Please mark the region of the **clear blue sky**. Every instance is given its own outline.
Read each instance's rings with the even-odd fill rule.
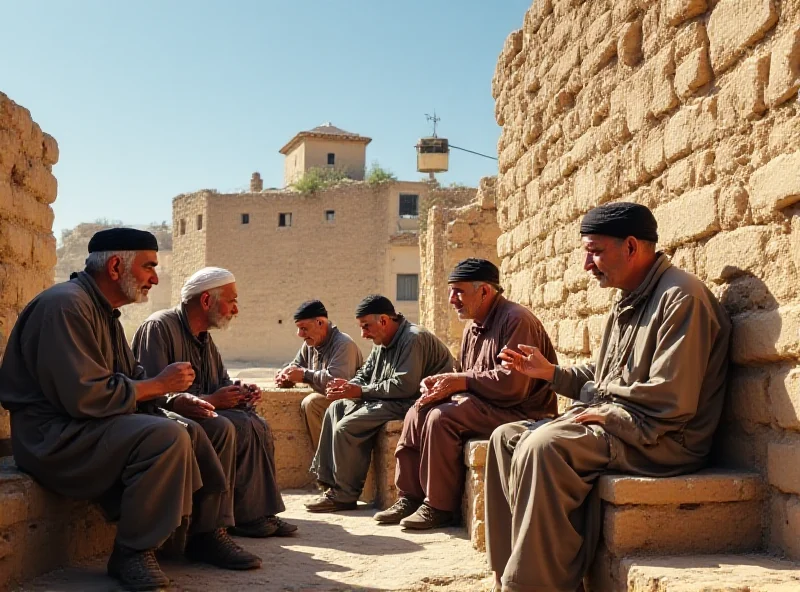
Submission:
[[[230,192],[247,188],[252,171],[260,170],[266,186],[282,186],[282,157],[277,151],[296,133],[329,121],[341,128],[373,138],[366,155],[403,179],[416,180],[414,144],[431,129],[424,116],[435,108],[442,119],[439,134],[459,146],[495,155],[499,134],[490,87],[496,61],[508,33],[520,27],[531,0],[406,0],[402,2],[375,0],[154,1],[32,1],[7,3],[2,10],[4,24],[0,42],[0,90],[31,111],[35,121],[58,140],[61,157],[54,170],[60,184],[53,232],[99,218],[119,219],[134,225],[171,219],[171,199],[177,194],[208,187]],[[471,184],[496,172],[496,162],[452,150],[450,172],[440,176],[440,182]]]

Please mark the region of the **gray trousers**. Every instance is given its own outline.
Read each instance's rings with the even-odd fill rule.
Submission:
[[[599,499],[590,495],[595,481],[607,468],[611,459],[609,445],[602,429],[597,426],[585,426],[564,418],[535,422],[518,422],[499,427],[492,434],[486,461],[485,497],[486,543],[490,568],[501,576],[504,592],[574,592],[586,573],[593,559],[600,533]]]
[[[400,400],[366,401],[359,400],[342,399],[334,402],[329,406],[323,419],[319,445],[312,463],[311,472],[316,475],[318,480],[333,489],[336,501],[349,502],[357,501],[362,491],[369,468],[372,452],[378,432],[387,421],[403,419],[407,411],[414,401],[406,399]]]
[[[237,524],[243,524],[264,516],[274,515],[285,510],[282,498],[277,485],[274,455],[274,439],[267,423],[254,412],[238,409],[227,409],[217,412],[235,429],[235,475],[233,491],[233,513]],[[214,419],[199,421],[203,428],[212,440],[216,439],[216,434],[222,424]]]

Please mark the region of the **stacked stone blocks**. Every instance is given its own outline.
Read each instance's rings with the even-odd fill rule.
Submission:
[[[580,217],[591,207],[614,200],[636,201],[653,209],[659,223],[660,245],[677,265],[699,276],[719,298],[733,319],[731,391],[718,438],[715,463],[758,470],[767,483],[763,542],[767,548],[800,559],[800,482],[795,467],[800,449],[800,384],[796,377],[800,345],[800,298],[797,290],[800,265],[800,151],[800,121],[797,102],[800,85],[800,4],[786,0],[594,0],[537,0],[526,14],[522,29],[510,34],[500,56],[492,86],[497,120],[503,129],[498,145],[497,220],[502,233],[497,242],[503,280],[512,298],[532,308],[543,321],[564,364],[588,361],[596,350],[612,294],[591,284],[584,270],[578,230]]]

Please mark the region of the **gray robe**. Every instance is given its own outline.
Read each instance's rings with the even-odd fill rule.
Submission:
[[[401,419],[419,396],[420,383],[425,377],[453,370],[455,362],[446,345],[424,328],[410,323],[404,317],[392,341],[386,346],[375,345],[365,363],[350,382],[361,386],[362,398],[353,400],[345,399],[336,401],[327,409],[323,422],[319,445],[311,467],[318,480],[332,489],[336,500],[342,502],[356,501],[361,494],[369,467],[372,451],[378,431],[388,421]]]
[[[316,348],[304,343],[301,347],[291,364],[304,370],[304,377],[303,382],[309,385],[315,392],[324,395],[326,385],[331,378],[343,378],[348,379],[354,376],[363,363],[363,357],[358,347],[350,336],[340,331],[334,324],[329,322],[329,333],[326,341]]]
[[[697,470],[706,463],[721,412],[725,390],[731,324],[724,310],[707,288],[695,277],[671,265],[665,255],[661,254],[640,286],[615,303],[605,327],[596,365],[556,369],[552,388],[577,402],[571,410],[557,420],[503,425],[492,434],[486,465],[486,516],[487,550],[491,568],[502,576],[503,590],[573,592],[591,564],[600,534],[599,502],[589,495],[598,476],[608,471],[654,476],[668,476]],[[573,417],[588,407],[607,412],[605,425],[575,423]]]
[[[232,383],[210,334],[205,332],[196,337],[191,333],[184,309],[183,305],[154,313],[135,332],[132,350],[148,375],[156,375],[170,364],[177,362],[190,362],[195,372],[195,381],[186,391],[195,395],[206,395]],[[234,518],[237,524],[244,524],[261,517],[275,515],[285,509],[276,479],[274,456],[274,439],[267,423],[252,410],[234,409],[217,410],[218,415],[228,420],[235,427],[235,463],[233,497]],[[214,419],[201,419],[197,421],[213,441],[219,430],[224,429],[224,423]],[[170,400],[160,400],[160,404],[169,409]]]
[[[202,514],[193,517],[200,525],[225,526],[218,499],[227,486],[224,472],[215,456],[203,456],[208,449],[195,449],[209,469],[202,473],[194,450],[198,441],[189,426],[161,417],[136,413],[135,380],[144,379],[144,370],[138,366],[126,341],[117,310],[112,308],[90,275],[82,273],[41,293],[25,307],[12,330],[0,369],[0,403],[11,412],[12,444],[16,464],[47,488],[67,497],[102,501],[106,511],[119,519],[117,542],[136,550],[159,547],[193,510],[193,494],[201,498]]]

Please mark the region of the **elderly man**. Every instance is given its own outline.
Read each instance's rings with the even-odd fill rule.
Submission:
[[[670,264],[666,256],[656,251],[657,225],[652,213],[644,206],[624,202],[599,206],[585,215],[580,229],[586,254],[584,268],[594,276],[601,287],[621,290],[606,325],[595,364],[570,367],[555,366],[536,348],[521,347],[524,353],[503,350],[503,365],[537,379],[551,382],[556,392],[577,401],[563,417],[537,425],[513,424],[498,428],[491,437],[486,469],[486,520],[488,557],[496,578],[496,590],[572,592],[578,588],[593,558],[599,535],[599,506],[588,501],[595,480],[606,470],[650,476],[668,476],[697,470],[706,463],[723,404],[731,326],[723,308],[700,280]]]
[[[276,376],[276,385],[281,388],[290,388],[301,381],[312,387],[315,392],[305,397],[301,403],[301,409],[314,449],[318,447],[323,417],[331,401],[325,396],[325,388],[331,378],[351,379],[363,362],[363,357],[358,347],[349,335],[340,331],[328,318],[328,313],[323,303],[318,300],[311,300],[302,303],[294,314],[294,319],[298,335],[304,342],[293,361]]]
[[[535,344],[552,363],[558,360],[549,338],[540,321],[527,309],[502,297],[498,268],[488,260],[471,258],[459,263],[449,276],[449,300],[461,320],[469,320],[462,337],[459,372],[435,375],[422,382],[422,396],[406,414],[402,433],[396,451],[396,484],[400,498],[392,507],[375,515],[377,522],[398,524],[407,529],[428,529],[449,525],[459,513],[464,479],[463,444],[466,439],[476,437],[486,438],[501,424],[526,418],[554,417],[557,411],[556,398],[548,383],[502,368],[497,357],[503,347],[517,348],[521,344]]]
[[[195,371],[195,379],[187,391],[212,405],[220,417],[235,425],[235,480],[233,490],[235,526],[229,530],[237,536],[262,538],[274,535],[286,537],[298,529],[275,515],[285,509],[275,476],[274,443],[271,431],[265,421],[253,411],[252,406],[260,398],[260,390],[254,385],[233,385],[209,331],[213,329],[225,330],[238,311],[237,292],[234,275],[223,268],[205,267],[187,279],[181,291],[181,304],[175,308],[154,313],[138,329],[133,340],[133,351],[148,375],[155,374],[172,363],[190,362]],[[207,418],[201,415],[188,415],[200,424],[212,440],[226,427],[215,418]],[[168,410],[172,410],[172,398],[159,401]]]
[[[355,509],[365,481],[376,436],[386,422],[403,418],[419,395],[420,381],[424,378],[453,369],[454,361],[447,347],[426,329],[410,323],[400,314],[396,312],[390,300],[381,295],[369,295],[356,308],[356,317],[360,325],[362,337],[373,341],[374,346],[364,365],[350,382],[335,377],[327,383],[326,396],[333,402],[325,413],[319,445],[311,469],[325,489],[323,495],[305,506],[310,512],[330,512]]]
[[[189,363],[171,364],[149,380],[136,363],[118,319],[118,306],[146,301],[148,292],[157,282],[157,241],[152,234],[132,229],[118,228],[99,232],[90,239],[85,271],[42,292],[23,310],[12,331],[0,370],[0,402],[11,412],[12,446],[17,464],[46,487],[68,497],[101,501],[106,511],[119,520],[114,549],[108,563],[108,573],[120,580],[126,590],[152,590],[169,584],[153,553],[187,517],[192,516],[186,553],[188,558],[234,569],[258,567],[261,560],[234,544],[225,530],[231,517],[225,503],[226,473],[205,434],[192,422],[179,423],[165,417],[138,413],[136,407],[172,392],[182,392],[195,378]],[[176,406],[183,410],[198,409],[212,415],[210,406],[187,393]]]

